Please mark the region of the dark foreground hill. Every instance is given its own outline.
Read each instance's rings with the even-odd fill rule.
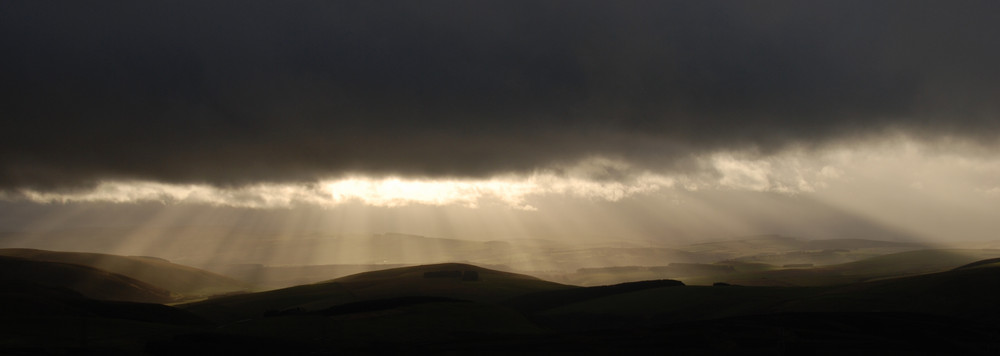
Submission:
[[[993,302],[1000,291],[1000,268],[976,268],[957,270],[931,274],[829,287],[795,287],[689,286],[682,288],[667,288],[651,289],[559,305],[536,312],[546,321],[579,329],[608,327],[609,323],[627,325],[716,319],[729,317],[776,313],[871,313],[892,312],[953,317],[985,324],[997,324],[1000,320],[1000,304]],[[593,324],[582,322],[589,319],[601,321]]]
[[[179,309],[159,304],[96,300],[66,288],[46,286],[26,281],[8,281],[0,281],[0,303],[6,307],[2,318],[31,317],[93,317],[178,325],[204,325],[206,321],[192,314]]]
[[[101,300],[155,303],[167,303],[176,301],[177,296],[169,291],[147,283],[122,275],[91,267],[65,263],[35,261],[10,257],[0,257],[0,281],[10,281],[27,282],[50,287],[63,288],[75,291],[86,297]]]
[[[34,282],[5,280],[0,282],[0,305],[3,309],[0,313],[0,354],[75,354],[79,353],[98,354],[119,354],[142,350],[151,339],[176,333],[185,333],[211,326],[208,322],[188,312],[165,305],[157,304],[98,300],[89,298],[68,288],[45,286]]]
[[[316,284],[258,293],[227,296],[179,306],[185,314],[212,321],[207,325],[117,319],[90,311],[88,329],[104,336],[79,339],[79,328],[52,328],[50,335],[65,347],[49,350],[55,352],[112,350],[156,354],[236,354],[421,353],[629,353],[648,352],[682,354],[746,353],[751,354],[994,354],[1000,347],[1000,308],[994,300],[1000,289],[1000,268],[985,266],[916,276],[829,287],[795,287],[687,286],[675,281],[652,281],[586,288],[551,283],[528,276],[501,272],[463,264],[441,264],[363,273]],[[51,312],[31,319],[35,328],[44,320],[66,312],[38,304],[30,307]],[[7,338],[0,342],[0,353],[15,349],[10,345],[31,346],[30,342]]]
[[[190,297],[204,296],[227,293],[250,289],[249,285],[231,278],[195,268],[187,266],[175,264],[168,261],[152,257],[122,256],[94,253],[48,251],[33,249],[19,249],[9,248],[0,250],[0,256],[16,257],[34,261],[73,264],[90,267],[125,276],[144,282],[169,291],[175,294]]]

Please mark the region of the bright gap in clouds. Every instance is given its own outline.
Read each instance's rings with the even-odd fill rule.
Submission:
[[[325,180],[310,184],[259,184],[235,188],[219,188],[206,185],[192,185],[172,184],[144,181],[105,181],[88,191],[60,193],[25,190],[20,193],[29,200],[42,203],[110,202],[123,203],[157,201],[165,203],[187,203],[250,208],[286,208],[301,204],[325,207],[334,207],[349,203],[358,203],[378,207],[397,207],[411,205],[445,206],[452,205],[474,208],[484,204],[497,204],[516,209],[535,210],[528,202],[531,198],[558,195],[610,201],[617,201],[628,196],[655,191],[674,184],[670,178],[652,174],[642,174],[625,181],[603,181],[544,173],[525,176],[512,175],[480,180],[445,179],[441,180],[354,176],[333,180]]]
[[[260,184],[235,188],[132,181],[105,181],[91,190],[74,192],[21,191],[15,203],[52,216],[0,216],[0,224],[11,230],[39,232],[43,238],[28,236],[15,246],[161,256],[179,261],[288,264],[299,263],[381,263],[380,251],[366,244],[371,235],[389,232],[483,241],[542,239],[580,244],[613,240],[679,244],[760,234],[776,234],[807,238],[854,238],[919,242],[994,241],[1000,228],[1000,158],[992,151],[959,146],[921,144],[910,140],[889,140],[816,150],[794,149],[767,156],[741,152],[716,152],[695,158],[694,168],[683,172],[653,171],[615,160],[597,159],[522,175],[510,174],[481,179],[430,179],[354,176],[302,184]],[[72,227],[126,226],[126,235],[100,230],[81,240]],[[412,252],[404,263],[432,262],[435,251]],[[515,260],[496,263],[519,263],[545,270],[545,263]],[[362,236],[355,241],[337,236]]]
[[[20,191],[19,197],[39,203],[132,202],[161,202],[167,204],[200,204],[246,208],[287,208],[302,205],[335,207],[350,203],[378,207],[399,207],[411,205],[468,207],[499,206],[524,210],[536,210],[538,201],[547,199],[574,198],[613,202],[639,195],[685,191],[734,191],[767,192],[790,195],[805,194],[846,205],[855,210],[886,214],[882,209],[914,209],[894,206],[901,201],[917,201],[922,204],[946,204],[958,208],[982,206],[983,198],[993,203],[999,197],[1000,157],[989,154],[969,154],[970,149],[956,144],[944,148],[907,139],[897,139],[865,144],[844,145],[825,149],[793,149],[767,156],[736,152],[716,152],[695,158],[695,169],[682,172],[652,171],[612,159],[598,158],[585,160],[575,165],[538,171],[530,174],[508,174],[483,179],[380,177],[357,175],[308,183],[292,184],[264,183],[233,188],[191,184],[172,184],[148,181],[106,181],[89,190],[72,192]]]

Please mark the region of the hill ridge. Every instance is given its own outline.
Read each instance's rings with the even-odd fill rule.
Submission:
[[[208,271],[189,266],[172,263],[167,260],[148,256],[123,256],[110,254],[87,252],[70,252],[23,248],[2,248],[0,252],[0,256],[14,257],[41,262],[67,263],[95,268],[129,277],[186,297],[195,297],[205,295],[219,294],[249,289],[250,285],[232,278]]]
[[[61,262],[36,261],[17,257],[0,256],[0,280],[31,282],[48,287],[67,288],[93,299],[104,300],[155,303],[167,303],[176,301],[178,296],[169,291],[139,280],[123,275],[88,266]]]

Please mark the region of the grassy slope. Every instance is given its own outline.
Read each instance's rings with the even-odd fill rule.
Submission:
[[[176,264],[163,260],[146,257],[129,257],[95,253],[61,252],[30,249],[0,249],[0,256],[18,257],[35,261],[67,263],[91,267],[122,275],[151,284],[178,294],[194,297],[225,293],[249,289],[249,285],[231,278],[195,268]]]

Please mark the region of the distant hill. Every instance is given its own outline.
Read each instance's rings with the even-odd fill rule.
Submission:
[[[710,276],[705,276],[683,279],[687,284],[708,285],[717,282],[753,286],[819,286],[840,285],[889,278],[947,271],[982,259],[1000,256],[1000,250],[980,250],[938,249],[936,250],[919,250],[883,255],[841,264],[808,268],[778,268],[761,271]]]
[[[34,261],[67,263],[91,267],[122,275],[142,281],[177,294],[190,297],[214,295],[250,289],[249,284],[224,276],[196,268],[172,263],[163,259],[141,256],[134,256],[130,257],[95,253],[69,252],[62,252],[31,249],[0,249],[0,256],[16,257]]]
[[[175,301],[177,297],[169,291],[139,280],[91,267],[66,263],[35,261],[13,257],[0,257],[0,281],[9,281],[28,282],[49,287],[66,288],[79,293],[86,297],[101,300],[124,301],[151,303],[167,303]]]
[[[760,235],[737,240],[710,242],[693,244],[677,248],[691,252],[729,255],[726,259],[762,262],[776,264],[803,263],[827,264],[848,262],[859,258],[850,259],[853,256],[834,256],[832,252],[850,252],[863,258],[878,255],[928,248],[928,246],[917,243],[884,241],[852,238],[838,239],[810,240],[776,235]]]
[[[840,278],[844,269],[834,271],[825,269],[886,255],[926,249],[923,245],[915,243],[854,239],[811,240],[773,235],[764,235],[737,240],[702,243],[664,248],[657,247],[637,248],[585,248],[548,251],[546,256],[563,268],[576,265],[588,266],[569,271],[540,271],[532,273],[553,281],[584,286],[593,286],[656,279],[675,279],[697,285],[709,285],[720,280],[751,285],[789,286],[796,285],[824,285],[854,282],[875,276],[869,273],[859,279],[848,276]],[[898,276],[908,273],[926,273],[943,269],[927,268],[904,272],[892,272],[881,277]],[[898,269],[912,269],[916,264],[901,264]],[[787,267],[797,267],[793,271]]]
[[[352,235],[310,234],[283,236],[272,234],[242,234],[229,239],[232,243],[221,249],[205,242],[217,240],[222,231],[197,230],[159,231],[157,235],[184,234],[191,243],[157,251],[157,255],[253,284],[256,290],[287,287],[381,268],[449,262],[458,262],[539,276],[560,283],[587,285],[610,284],[649,279],[691,277],[689,271],[658,271],[654,273],[590,273],[574,275],[578,270],[624,266],[659,267],[680,263],[706,264],[742,262],[780,266],[794,264],[835,265],[887,254],[928,248],[918,243],[885,241],[857,238],[814,240],[773,235],[751,236],[734,240],[692,244],[664,245],[610,239],[599,241],[509,239],[489,241],[430,237],[395,233]],[[239,285],[210,278],[207,283],[196,282],[208,277],[174,275],[154,281],[149,276],[127,274],[140,269],[129,267],[117,269],[107,263],[97,264],[74,257],[73,263],[80,263],[128,275],[186,295],[208,295],[248,289]],[[75,230],[59,232],[59,241],[73,241],[72,236],[87,236],[113,233],[105,230]],[[21,245],[48,248],[61,245],[46,244],[44,236],[21,239]],[[126,257],[134,261],[157,261],[152,258]],[[79,251],[81,246],[67,246]],[[279,255],[269,251],[283,251]],[[157,271],[152,277],[162,276]]]

